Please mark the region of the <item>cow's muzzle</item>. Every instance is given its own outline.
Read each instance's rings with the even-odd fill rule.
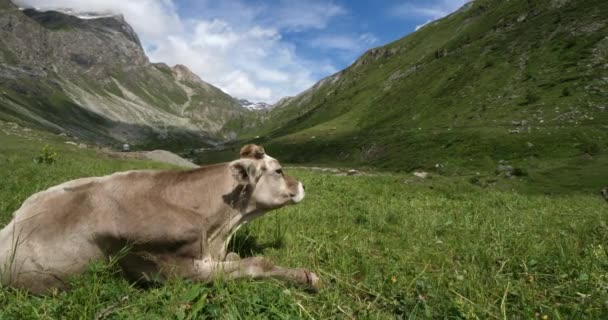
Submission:
[[[298,203],[302,201],[304,199],[305,195],[304,187],[302,183],[300,182],[298,182],[297,190],[295,194],[291,195],[291,198],[294,203]]]

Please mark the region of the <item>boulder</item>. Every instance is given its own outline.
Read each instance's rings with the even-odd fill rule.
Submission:
[[[413,175],[419,178],[424,179],[428,178],[429,176],[428,172],[420,171],[418,172],[414,172]]]
[[[512,173],[514,169],[514,167],[513,166],[504,164],[501,164],[497,166],[496,171],[498,174],[505,173]]]

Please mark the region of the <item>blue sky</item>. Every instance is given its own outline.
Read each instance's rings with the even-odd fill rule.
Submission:
[[[295,95],[308,88],[317,81],[346,67],[368,49],[388,43],[415,31],[417,27],[447,15],[462,6],[468,0],[388,0],[384,1],[292,0],[212,0],[14,0],[22,6],[33,6],[43,9],[69,8],[79,11],[89,11],[121,13],[133,27],[140,37],[147,53],[152,61],[186,65],[203,79],[236,97],[257,101],[273,102],[285,96]]]

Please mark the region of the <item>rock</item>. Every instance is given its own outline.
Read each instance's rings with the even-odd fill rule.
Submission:
[[[143,153],[144,158],[151,160],[170,164],[188,168],[197,168],[199,166],[183,158],[178,155],[168,151],[164,150],[156,150]]]
[[[503,164],[500,165],[499,164],[496,170],[497,173],[502,173],[513,172],[514,168],[512,167],[514,166]]]
[[[71,141],[66,141],[65,144],[69,144],[72,145],[77,146],[79,145],[75,142]]]
[[[496,169],[496,174],[499,175],[503,175],[507,178],[513,178],[514,176],[515,169],[513,166],[506,164],[499,164]]]
[[[603,188],[600,192],[600,193],[605,200],[608,201],[608,187]]]
[[[427,172],[421,171],[419,172],[414,172],[413,175],[419,178],[424,179],[428,178],[429,174]]]
[[[78,144],[78,148],[83,149],[85,149],[89,146],[85,145],[87,144],[82,143]]]
[[[360,174],[359,171],[352,169],[350,170],[348,170],[347,175],[350,176],[358,175]]]

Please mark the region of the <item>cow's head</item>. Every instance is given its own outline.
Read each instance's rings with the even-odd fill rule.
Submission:
[[[275,209],[286,205],[298,203],[303,200],[305,194],[303,184],[292,177],[285,174],[280,163],[275,159],[266,154],[263,148],[260,146],[249,144],[243,147],[240,152],[241,158],[230,163],[230,166],[233,176],[239,184],[251,191],[251,202],[257,209]]]

